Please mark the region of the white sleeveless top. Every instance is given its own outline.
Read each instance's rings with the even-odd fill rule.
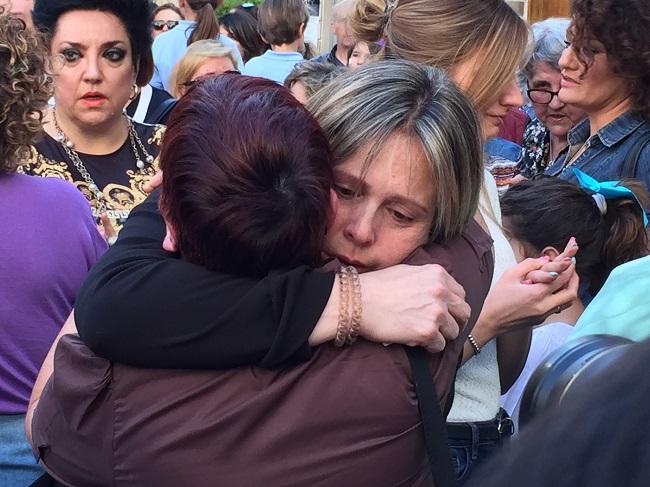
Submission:
[[[446,422],[472,422],[487,421],[495,418],[500,408],[500,394],[501,390],[497,358],[496,339],[492,339],[482,347],[481,353],[469,359],[458,371],[455,383],[455,394],[453,404]],[[494,252],[495,262],[492,286],[501,276],[504,271],[517,263],[512,249],[501,228],[501,212],[495,180],[489,172],[485,170],[484,188],[481,193],[479,210],[486,223],[490,234],[494,242]]]

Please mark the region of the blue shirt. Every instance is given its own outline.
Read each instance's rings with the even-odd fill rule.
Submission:
[[[295,65],[304,60],[303,56],[299,53],[295,52],[279,52],[268,50],[263,55],[252,58],[246,64],[242,73],[246,75],[266,78],[275,81],[280,84],[282,84]]]
[[[178,61],[184,54],[187,49],[187,41],[195,27],[196,21],[181,20],[176,27],[157,36],[153,42],[152,51],[154,63],[154,73],[150,84],[155,88],[164,89],[170,93],[169,77],[173,68]],[[216,40],[225,46],[231,49],[236,63],[236,68],[241,71],[243,67],[243,62],[239,50],[234,42],[226,36],[220,34]]]
[[[623,176],[631,177],[631,175],[621,175],[626,156],[639,139],[650,137],[650,123],[639,115],[628,111],[615,119],[597,132],[593,137],[589,137],[590,131],[589,119],[586,119],[576,125],[568,134],[569,148],[565,149],[558,157],[555,162],[546,169],[546,173],[576,183],[577,180],[571,168],[575,167],[599,181],[606,181],[619,180]],[[647,190],[650,190],[650,141],[640,151],[636,172],[634,177],[644,182]],[[585,143],[587,147],[572,165],[567,165],[567,160]]]

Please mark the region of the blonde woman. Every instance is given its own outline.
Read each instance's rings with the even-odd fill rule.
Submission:
[[[171,94],[176,98],[182,97],[187,91],[194,81],[205,76],[216,75],[235,70],[236,62],[231,48],[225,46],[217,41],[211,40],[202,40],[196,42],[189,46],[185,54],[179,61],[174,68],[170,76],[169,85],[171,88]]]
[[[463,360],[467,362],[458,372],[454,404],[448,418],[450,439],[459,479],[466,480],[472,464],[486,456],[510,430],[509,420],[502,415],[499,405],[500,390],[507,390],[520,373],[530,342],[530,326],[541,323],[544,317],[561,309],[561,304],[548,299],[556,291],[569,285],[575,291],[577,280],[574,270],[563,254],[559,261],[551,263],[531,280],[523,276],[521,266],[517,266],[513,252],[500,227],[500,212],[494,179],[487,172],[476,219],[489,231],[495,243],[495,271],[492,288],[471,337],[465,345]],[[351,17],[352,29],[357,39],[374,42],[384,40],[386,56],[405,59],[445,69],[458,86],[469,97],[480,117],[484,141],[496,135],[507,111],[521,105],[523,101],[515,81],[515,71],[523,59],[528,41],[528,30],[523,20],[502,0],[403,0],[387,3],[383,0],[358,0]]]

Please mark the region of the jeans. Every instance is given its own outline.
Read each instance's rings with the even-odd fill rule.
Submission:
[[[500,447],[500,442],[496,442],[498,441],[483,443],[473,448],[470,441],[458,440],[449,439],[453,467],[455,468],[458,484],[462,485],[470,479],[472,474],[476,471],[476,467],[482,465]]]
[[[36,461],[32,452],[32,450],[25,437],[24,430],[24,423],[25,415],[0,415],[0,486],[5,487],[23,487],[28,486],[36,479],[43,474],[43,471]]]

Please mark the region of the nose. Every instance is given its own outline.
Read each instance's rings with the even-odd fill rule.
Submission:
[[[501,94],[500,99],[500,105],[513,108],[517,108],[522,106],[524,102],[523,97],[514,77],[514,75],[509,82],[504,88]]]
[[[563,51],[558,62],[558,64],[561,70],[574,69],[576,60],[575,52],[571,46],[567,46]]]
[[[352,213],[350,221],[347,224],[344,230],[344,236],[356,246],[365,247],[372,245],[374,243],[376,236],[374,226],[374,212],[371,208],[365,207],[359,207]]]
[[[553,110],[559,110],[563,108],[565,104],[560,100],[558,95],[555,95],[550,102],[548,106]]]
[[[168,26],[165,24],[163,24],[162,28],[162,32],[165,32],[169,30]]]
[[[84,74],[84,81],[91,83],[95,83],[101,80],[102,76],[101,69],[99,65],[99,56],[87,55],[86,58],[86,68]]]

